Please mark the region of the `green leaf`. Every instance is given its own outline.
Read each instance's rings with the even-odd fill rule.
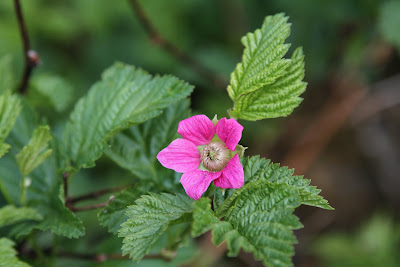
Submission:
[[[244,169],[245,182],[247,183],[259,180],[265,180],[273,183],[290,185],[297,189],[302,200],[302,204],[330,210],[334,210],[323,197],[318,194],[322,191],[313,186],[310,186],[310,180],[302,178],[304,176],[293,176],[294,170],[286,167],[282,167],[277,163],[271,163],[271,161],[267,159],[261,158],[258,156],[249,157],[243,158],[241,162]],[[241,194],[240,188],[233,193],[217,208],[216,212],[219,217],[223,217],[227,211],[233,204],[237,196]]]
[[[75,169],[92,167],[108,146],[107,141],[118,132],[135,124],[143,122],[160,114],[165,107],[189,95],[194,88],[190,85],[172,76],[157,76],[153,77],[146,72],[140,69],[120,63],[116,63],[104,72],[102,80],[93,85],[88,94],[77,103],[64,132],[63,141],[65,147],[66,159],[71,165]]]
[[[15,245],[13,241],[9,239],[5,238],[0,238],[0,267],[27,267],[31,266],[29,265],[24,262],[20,261],[17,257],[17,251],[12,247]]]
[[[9,92],[5,92],[7,93],[0,95],[0,158],[6,153],[10,147],[8,144],[3,143],[6,138],[9,134],[13,127],[21,110],[21,105],[20,100],[17,96],[13,95],[12,96]]]
[[[231,80],[228,89],[229,96],[234,101],[234,106],[230,111],[231,116],[236,118],[254,121],[267,118],[273,118],[289,115],[300,103],[302,99],[298,97],[305,89],[306,83],[302,82],[304,75],[304,57],[301,49],[297,49],[294,53],[291,60],[283,58],[291,45],[283,43],[290,34],[290,24],[287,22],[288,18],[281,13],[276,15],[266,17],[261,29],[257,29],[254,33],[249,33],[241,39],[245,47],[242,60],[231,75]]]
[[[0,94],[1,94],[9,90],[12,90],[15,85],[15,80],[13,72],[12,60],[12,56],[10,55],[6,55],[0,58]]]
[[[9,145],[4,143],[0,143],[0,158],[7,153],[9,149],[11,146]]]
[[[301,200],[297,191],[294,187],[283,184],[274,184],[264,180],[258,181],[250,182],[240,189],[240,193],[235,199],[234,205],[229,209],[223,221],[220,221],[216,215],[212,210],[208,199],[202,200],[196,203],[193,214],[193,221],[192,234],[196,236],[207,231],[208,229],[212,228],[213,241],[215,245],[219,245],[221,242],[226,241],[229,256],[237,256],[241,248],[246,252],[250,252],[254,254],[255,259],[263,261],[266,266],[293,266],[291,259],[294,253],[293,244],[298,243],[292,231],[303,227],[297,217],[292,214],[295,208],[301,204]]]
[[[112,140],[110,148],[104,153],[120,166],[128,170],[140,179],[149,179],[162,184],[171,183],[171,178],[174,179],[177,173],[165,168],[157,161],[156,157],[159,152],[170,144],[174,140],[178,137],[177,131],[178,123],[182,120],[187,118],[190,114],[189,108],[190,102],[186,99],[173,104],[165,109],[161,115],[142,124],[133,126],[122,133],[120,133]]]
[[[137,184],[134,188],[128,188],[122,191],[114,197],[114,200],[109,204],[100,212],[98,214],[98,218],[100,222],[103,226],[108,228],[109,232],[114,233],[112,234],[117,234],[121,226],[121,224],[125,222],[129,218],[126,214],[127,208],[134,203],[135,199],[136,200],[148,190],[146,190]]]
[[[122,228],[119,231],[119,236],[124,237],[122,251],[124,255],[128,254],[133,261],[140,261],[144,255],[148,253],[151,247],[166,230],[171,225],[192,220],[191,219],[191,213],[193,209],[193,200],[186,196],[178,194],[174,195],[164,193],[162,194],[156,194],[150,193],[150,195],[146,195],[135,201],[136,204],[128,207],[127,215],[130,217],[126,222],[122,224]]]
[[[27,175],[47,158],[49,157],[53,150],[47,148],[48,146],[48,142],[52,139],[49,126],[39,126],[33,133],[32,137],[28,144],[16,155],[17,162],[21,172],[23,176]]]
[[[42,106],[50,104],[54,107],[57,112],[61,112],[66,110],[69,106],[74,98],[72,98],[73,88],[63,77],[52,74],[43,74],[41,75],[35,75],[30,82],[31,87],[28,93],[28,97],[35,100],[37,104]]]
[[[304,55],[302,49],[298,47],[293,54],[289,65],[286,69],[284,74],[275,81],[274,83],[265,85],[257,91],[242,96],[242,98],[236,103],[236,111],[232,110],[231,114],[235,116],[235,112],[239,112],[239,118],[252,121],[268,118],[274,118],[288,115],[301,103],[303,99],[299,97],[306,89],[307,83],[303,82],[304,74]]]
[[[35,209],[27,207],[16,207],[12,205],[8,205],[1,208],[0,209],[0,227],[13,224],[19,222],[26,220],[32,220],[39,221],[43,219],[43,218]]]
[[[41,222],[23,222],[16,226],[11,232],[18,236],[28,235],[34,229],[49,230],[58,235],[62,235],[71,238],[76,238],[84,235],[84,228],[80,219],[75,216],[70,210],[66,208],[63,202],[60,198],[61,175],[57,172],[58,168],[56,163],[55,152],[30,173],[28,178],[30,181],[26,188],[26,197],[25,202],[26,206],[33,208],[38,211],[43,218]],[[11,144],[12,148],[10,152],[0,159],[0,188],[3,194],[10,203],[17,205],[20,199],[20,184],[22,179],[15,156],[29,141],[37,125],[36,113],[27,105],[24,105],[24,108],[7,140]]]
[[[378,25],[381,33],[385,39],[389,42],[393,44],[400,50],[400,34],[397,28],[400,22],[399,11],[400,13],[400,2],[396,0],[391,1],[387,1],[382,3],[378,21],[379,23]]]

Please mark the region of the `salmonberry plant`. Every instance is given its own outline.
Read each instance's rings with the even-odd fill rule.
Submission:
[[[189,97],[195,87],[171,75],[152,75],[139,68],[122,63],[115,63],[104,71],[102,76],[76,104],[67,121],[62,118],[51,129],[45,119],[39,116],[32,103],[13,90],[15,85],[8,57],[1,58],[0,69],[0,194],[9,203],[0,208],[0,233],[5,236],[0,239],[0,266],[26,266],[36,257],[49,258],[69,255],[65,252],[59,253],[56,243],[49,249],[35,242],[35,236],[42,231],[69,238],[85,238],[85,225],[75,213],[84,209],[76,205],[80,198],[72,198],[68,192],[68,184],[79,176],[83,169],[99,167],[103,154],[117,166],[130,172],[132,176],[132,183],[114,193],[106,203],[99,204],[98,221],[110,234],[120,238],[121,255],[98,254],[97,261],[116,258],[138,262],[145,258],[157,257],[162,260],[172,260],[179,255],[178,247],[187,245],[190,240],[211,231],[213,243],[217,246],[225,241],[228,256],[237,256],[241,248],[268,266],[291,266],[296,238],[293,231],[303,227],[293,211],[302,204],[327,209],[332,209],[316,187],[310,185],[310,180],[294,175],[294,171],[259,156],[246,155],[244,144],[239,145],[241,137],[246,135],[246,129],[240,124],[241,120],[253,121],[288,116],[302,101],[301,94],[307,89],[304,79],[304,56],[301,48],[295,49],[292,55],[287,56],[290,45],[284,42],[290,33],[290,25],[283,13],[266,17],[262,27],[242,38],[244,49],[242,60],[232,72],[227,92],[234,105],[227,112],[212,118],[191,113]],[[30,90],[46,98],[50,108],[55,112],[65,111],[71,99],[63,79],[50,75],[32,76]],[[86,194],[81,199],[106,193],[112,190],[94,193],[91,188],[85,188]]]

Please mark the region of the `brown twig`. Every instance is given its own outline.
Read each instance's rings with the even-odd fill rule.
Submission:
[[[108,260],[129,260],[129,256],[128,255],[116,254],[107,254],[103,253],[95,254],[90,254],[71,252],[61,251],[55,254],[59,257],[69,258],[73,258],[85,260],[94,261],[99,263],[104,262]],[[162,254],[151,254],[143,256],[143,259],[160,259],[166,261],[171,261],[171,258],[168,257]]]
[[[154,44],[159,46],[173,57],[196,73],[197,73],[206,80],[211,81],[215,84],[216,87],[223,88],[226,86],[227,82],[222,76],[216,74],[211,70],[183,51],[167,40],[162,36],[159,33],[141,6],[138,0],[128,0],[128,1],[137,17],[140,23],[144,29],[149,38]]]
[[[105,207],[106,206],[114,200],[114,195],[110,196],[109,200],[105,202],[101,203],[92,204],[92,205],[78,207],[74,207],[71,203],[68,203],[68,205],[65,205],[73,212],[78,212],[91,210]]]
[[[69,199],[68,198],[68,180],[69,174],[68,172],[64,172],[63,175],[63,180],[64,196],[65,200]]]
[[[133,185],[127,185],[129,186],[125,186],[110,188],[102,189],[97,191],[86,194],[76,197],[69,197],[68,202],[72,204],[85,200],[93,199],[97,199],[97,198],[106,194],[109,193],[121,191]]]
[[[23,49],[25,61],[25,67],[21,83],[18,91],[22,94],[26,94],[28,82],[32,72],[35,67],[39,64],[40,60],[39,56],[36,51],[32,50],[30,46],[29,36],[28,34],[19,0],[14,0],[15,11],[16,13],[20,30],[23,44]]]

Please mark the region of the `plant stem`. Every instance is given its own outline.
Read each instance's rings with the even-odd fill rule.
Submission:
[[[167,40],[162,36],[159,33],[143,9],[138,0],[128,0],[129,3],[146,33],[150,40],[156,45],[160,47],[181,63],[189,68],[200,76],[205,80],[213,82],[215,86],[221,88],[225,89],[227,82],[224,78],[208,68],[198,61]]]
[[[21,7],[19,0],[14,0],[14,4],[18,22],[21,34],[23,45],[23,50],[25,61],[25,67],[19,90],[21,94],[27,94],[27,88],[30,77],[33,70],[39,63],[40,61],[39,55],[33,50],[31,50],[30,44],[29,37],[25,23]]]
[[[129,187],[134,186],[132,185],[127,185],[129,186],[125,186],[110,188],[102,189],[97,191],[86,194],[76,197],[69,197],[69,198],[68,202],[72,204],[76,203],[80,201],[92,199],[97,199],[97,198],[106,194],[109,193],[121,191]]]

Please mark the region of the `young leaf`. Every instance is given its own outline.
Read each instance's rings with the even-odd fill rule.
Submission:
[[[230,113],[234,116],[238,112],[240,118],[243,119],[253,121],[269,118],[273,118],[277,117],[286,116],[292,113],[293,109],[297,107],[302,101],[303,99],[299,97],[306,89],[307,83],[302,81],[304,77],[304,55],[301,48],[297,48],[293,54],[290,62],[283,75],[278,78],[274,83],[265,85],[257,91],[243,95],[235,104],[237,108]]]
[[[39,126],[33,133],[32,139],[28,142],[30,143],[24,147],[16,156],[17,162],[21,172],[24,177],[28,174],[46,159],[52,153],[52,149],[47,149],[48,145],[48,142],[52,139],[49,126]]]
[[[272,16],[267,16],[261,29],[257,29],[254,33],[249,33],[241,39],[245,47],[242,60],[231,75],[231,80],[228,89],[229,96],[234,101],[234,107],[229,111],[233,117],[253,121],[268,118],[272,118],[289,115],[297,105],[298,106],[302,99],[298,97],[305,89],[306,83],[302,82],[304,75],[304,58],[301,49],[297,49],[291,59],[283,59],[288,50],[290,44],[283,44],[290,33],[290,24],[286,22],[288,19],[283,13]]]
[[[7,152],[10,147],[8,144],[3,143],[6,138],[9,134],[12,129],[21,110],[21,105],[20,100],[18,97],[7,92],[6,94],[0,95],[0,158]]]
[[[13,71],[12,62],[12,56],[10,55],[6,55],[0,58],[0,94],[1,94],[9,90],[12,90],[15,85],[15,79],[12,69]]]
[[[16,267],[27,267],[31,266],[29,265],[24,262],[20,261],[17,257],[17,251],[12,247],[15,245],[13,241],[9,239],[5,238],[0,238],[0,266],[3,267],[11,267],[9,266]]]
[[[153,77],[144,71],[140,69],[120,63],[116,63],[104,72],[101,81],[93,85],[88,94],[77,103],[64,132],[63,141],[68,161],[74,169],[93,167],[96,161],[107,147],[107,141],[118,132],[135,124],[143,122],[160,114],[165,107],[189,95],[194,88],[190,85],[172,76],[157,76]]]
[[[124,255],[128,254],[133,261],[140,261],[144,255],[148,253],[151,247],[157,240],[167,229],[170,225],[191,220],[191,213],[193,209],[193,200],[186,196],[178,194],[177,195],[165,194],[152,194],[146,195],[135,201],[136,204],[128,207],[127,215],[130,217],[126,222],[121,225],[121,229],[119,231],[119,236],[124,237],[122,251]]]
[[[84,235],[84,228],[80,219],[75,216],[71,211],[66,208],[60,197],[60,184],[62,179],[57,171],[56,159],[54,153],[30,173],[28,178],[30,182],[26,189],[26,197],[25,202],[27,206],[33,208],[38,211],[44,220],[37,222],[22,222],[11,230],[11,233],[20,236],[27,235],[34,229],[49,230],[58,235],[62,235],[71,238],[76,238]],[[24,105],[22,112],[17,120],[13,129],[7,140],[11,144],[12,148],[9,153],[0,159],[0,189],[2,193],[10,203],[19,204],[21,176],[15,156],[29,141],[37,125],[35,113],[28,105]]]
[[[32,220],[39,221],[43,219],[43,218],[35,209],[27,207],[16,207],[12,205],[8,205],[1,208],[0,209],[0,227],[13,224],[19,222],[26,220]]]
[[[271,161],[267,159],[261,158],[257,156],[242,158],[242,164],[244,169],[245,181],[247,183],[259,180],[265,180],[271,182],[271,183],[284,184],[295,187],[299,192],[302,202],[302,204],[321,208],[331,210],[333,209],[323,197],[318,194],[322,191],[313,186],[309,185],[311,181],[302,177],[304,176],[293,176],[294,170],[286,167],[280,167],[280,165],[276,163],[271,163]],[[216,212],[219,217],[223,217],[227,211],[233,204],[237,196],[241,194],[240,189],[230,194],[222,204],[217,207]]]
[[[246,252],[250,252],[254,254],[255,259],[263,261],[266,266],[292,266],[291,258],[294,253],[293,244],[297,242],[295,237],[292,231],[303,227],[297,217],[292,214],[295,208],[301,204],[301,200],[297,191],[294,187],[283,184],[274,184],[264,180],[260,180],[246,184],[242,189],[240,194],[236,197],[234,205],[229,209],[223,221],[220,221],[211,208],[208,200],[202,200],[196,203],[193,214],[193,220],[192,235],[197,236],[211,228],[213,233],[213,243],[218,246],[221,242],[226,241],[228,249],[228,256],[236,256],[239,252],[241,248]]]
[[[157,154],[178,136],[177,131],[178,123],[190,115],[189,107],[190,101],[186,99],[173,104],[165,109],[161,115],[142,124],[133,126],[122,133],[117,134],[115,138],[111,141],[111,147],[104,153],[120,166],[128,170],[141,179],[145,179],[152,180],[159,183],[171,183],[171,178],[175,178],[175,172],[162,167],[156,158]]]

